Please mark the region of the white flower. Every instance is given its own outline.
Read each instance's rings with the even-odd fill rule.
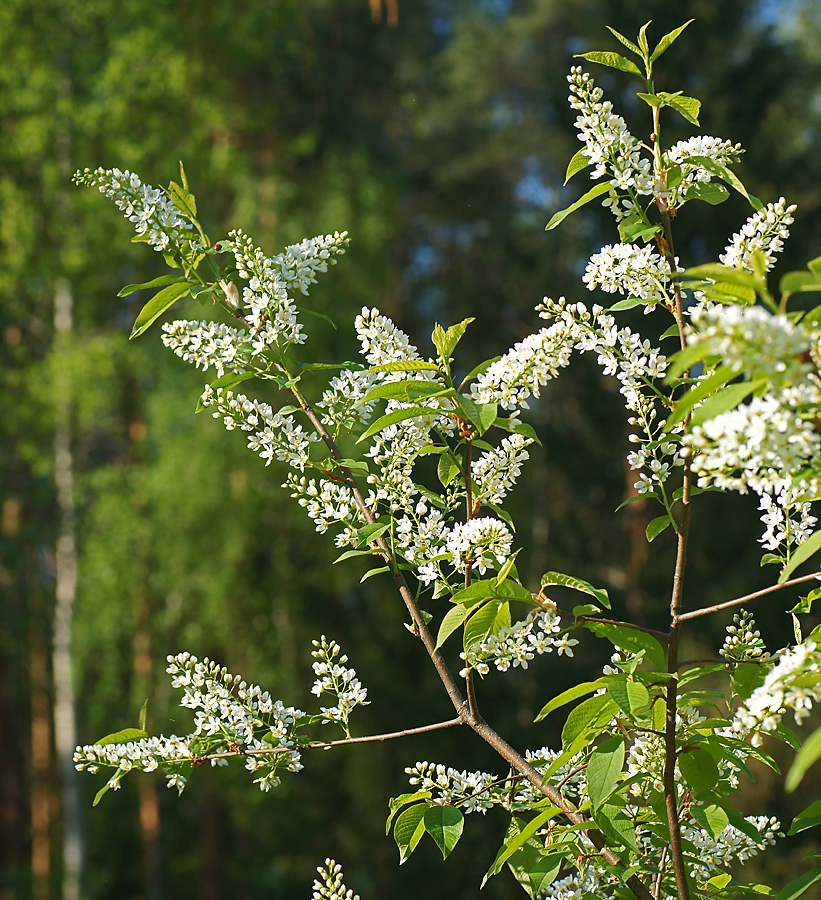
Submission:
[[[741,268],[752,273],[751,256],[756,251],[762,251],[767,271],[774,266],[774,255],[783,249],[783,243],[790,235],[788,226],[794,222],[792,214],[796,209],[795,204],[788,206],[782,196],[776,203],[771,203],[750,217],[740,231],[732,236],[730,243],[719,257],[720,262],[727,266]]]
[[[501,568],[509,555],[512,544],[512,536],[507,526],[501,521],[487,517],[483,517],[470,520],[463,524],[457,523],[446,537],[446,548],[451,557],[451,563],[459,571],[464,571],[469,568],[476,568],[483,575],[488,568]]]
[[[313,889],[312,900],[359,900],[359,896],[355,894],[343,884],[342,867],[332,859],[328,858],[323,866],[316,867],[320,877],[313,882]]]

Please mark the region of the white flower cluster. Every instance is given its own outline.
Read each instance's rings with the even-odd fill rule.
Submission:
[[[526,448],[533,443],[533,439],[514,433],[503,439],[499,447],[484,452],[482,456],[471,464],[471,473],[475,486],[473,497],[474,503],[485,503],[500,504],[520,476],[522,464],[530,457]]]
[[[667,158],[669,162],[681,167],[681,181],[673,190],[670,199],[670,206],[676,206],[681,201],[689,188],[696,182],[706,183],[712,181],[713,175],[698,162],[689,161],[694,157],[705,157],[726,166],[738,162],[744,151],[738,143],[734,145],[731,141],[724,141],[719,138],[705,135],[692,137],[678,142],[667,151]]]
[[[727,825],[717,839],[693,822],[684,821],[681,825],[682,840],[692,843],[696,851],[688,857],[690,876],[704,882],[712,877],[720,867],[729,867],[737,863],[742,863],[754,857],[763,850],[775,844],[777,839],[784,836],[781,830],[781,823],[775,817],[759,816],[748,816],[744,819],[757,830],[760,836],[758,840],[753,839],[732,825]]]
[[[585,155],[594,167],[591,178],[596,179],[609,174],[611,185],[618,190],[631,190],[638,194],[652,194],[654,189],[651,161],[642,155],[640,142],[630,133],[623,118],[614,113],[612,103],[603,99],[603,91],[594,85],[592,78],[579,67],[573,67],[567,78],[570,86],[569,106],[579,112],[575,125],[579,132],[578,138],[585,144]]]
[[[443,765],[420,761],[413,766],[405,768],[405,773],[409,775],[409,783],[422,791],[430,791],[433,795],[432,802],[442,805],[458,805],[464,813],[479,812],[483,814],[500,802],[500,794],[509,795],[509,787],[495,790],[498,779],[495,775],[479,771],[461,771]]]
[[[360,900],[359,895],[355,894],[343,884],[342,868],[335,860],[327,858],[323,866],[316,867],[320,878],[314,880],[312,900]]]
[[[309,285],[316,283],[315,273],[326,272],[329,266],[338,263],[336,257],[345,253],[349,240],[347,231],[332,234],[303,239],[300,243],[288,246],[283,252],[272,257],[269,262],[272,268],[277,271],[282,281],[290,288],[298,290],[303,294],[307,295]]]
[[[322,421],[325,426],[334,429],[336,436],[342,429],[349,430],[357,424],[366,424],[370,419],[375,401],[361,402],[377,381],[379,374],[345,369],[337,376],[333,377],[316,406],[323,411]]]
[[[756,251],[763,252],[767,271],[774,266],[774,255],[783,249],[783,243],[790,235],[788,226],[794,222],[792,214],[796,209],[796,205],[787,206],[785,200],[782,196],[776,203],[768,203],[766,207],[752,215],[739,232],[733,235],[729,244],[719,258],[720,262],[727,266],[743,269],[752,273],[751,256]]]
[[[419,359],[419,354],[416,347],[410,343],[408,336],[387,317],[379,313],[378,309],[363,307],[361,314],[355,319],[355,328],[362,346],[362,352],[370,365],[375,366],[393,362]],[[405,377],[404,373],[400,373],[399,377]]]
[[[291,495],[305,508],[310,518],[315,522],[317,532],[325,533],[331,525],[341,523],[345,525],[345,530],[336,538],[337,547],[349,543],[355,546],[357,542],[356,529],[365,525],[366,521],[357,507],[353,493],[346,485],[328,480],[317,481],[289,474],[283,487],[291,491]]]
[[[456,523],[447,535],[445,541],[446,550],[450,555],[450,562],[457,571],[464,572],[470,569],[477,569],[483,575],[488,568],[501,569],[510,553],[512,544],[512,535],[506,524],[490,517],[483,517],[470,520],[464,523]]]
[[[234,254],[239,277],[249,282],[243,289],[242,301],[245,309],[244,316],[250,327],[250,340],[255,352],[260,353],[271,346],[281,346],[303,343],[306,338],[301,324],[297,322],[295,305],[288,295],[286,282],[281,276],[281,268],[274,259],[268,257],[258,248],[254,246],[252,240],[239,229],[229,233],[230,248]]]
[[[687,336],[687,346],[701,345],[710,357],[717,357],[722,364],[744,372],[749,378],[765,377],[776,389],[802,381],[815,370],[808,357],[815,350],[818,339],[817,334],[783,314],[773,314],[761,306],[720,305],[707,302],[692,309],[690,316],[693,329]]]
[[[761,523],[765,525],[765,531],[759,541],[765,549],[772,551],[782,548],[793,548],[804,542],[812,533],[814,527],[818,520],[811,512],[811,504],[802,500],[805,495],[803,487],[784,487],[775,496],[765,493],[760,496]]]
[[[93,172],[87,168],[74,174],[73,181],[77,184],[95,187],[106,196],[113,199],[128,221],[134,223],[137,234],[145,236],[146,242],[159,251],[188,248],[200,251],[201,245],[190,239],[193,225],[184,219],[181,212],[164,191],[142,182],[138,175],[127,170],[97,168]]]
[[[735,711],[732,726],[735,732],[755,731],[752,742],[761,743],[760,731],[774,731],[787,710],[792,710],[798,725],[809,715],[813,703],[821,699],[821,655],[814,641],[808,640],[783,652],[778,662],[768,673],[763,684]]]
[[[390,513],[408,510],[414,506],[418,491],[412,479],[413,466],[419,453],[428,443],[429,432],[437,417],[425,416],[388,426],[375,436],[372,445],[365,454],[376,464],[378,471],[367,476],[367,480],[376,501],[385,503]],[[399,408],[399,404],[390,402],[387,409]]]
[[[482,676],[489,672],[489,662],[493,663],[498,671],[505,672],[512,666],[527,669],[529,662],[536,656],[556,650],[559,655],[574,656],[572,647],[579,643],[565,634],[555,637],[561,630],[560,617],[554,609],[533,610],[525,619],[508,626],[503,626],[497,633],[488,635],[486,639],[472,645],[459,655],[466,664],[460,674],[465,676],[472,668]]]
[[[246,364],[239,352],[243,343],[250,350],[247,331],[216,322],[176,320],[162,325],[162,343],[185,361],[194,363],[196,367],[207,371],[210,366],[214,366],[218,377],[222,377],[226,372],[241,373],[247,370]]]
[[[645,311],[651,311],[655,303],[667,299],[667,288],[671,274],[668,262],[649,245],[642,247],[628,242],[605,246],[590,258],[582,280],[590,291],[600,288],[607,293],[618,293],[643,300],[653,301],[646,306]]]
[[[326,692],[336,697],[338,703],[333,707],[321,707],[324,722],[337,722],[349,734],[348,720],[351,712],[356,706],[369,704],[367,697],[367,691],[361,684],[354,669],[343,667],[349,658],[344,654],[340,654],[340,647],[335,641],[328,642],[323,634],[319,641],[313,640],[313,645],[316,649],[311,652],[314,660],[312,667],[317,678],[311,690],[313,694],[320,696]]]
[[[168,785],[182,791],[186,782],[182,769],[191,767],[198,757],[231,750],[266,752],[247,754],[245,767],[252,771],[262,770],[262,775],[254,780],[264,792],[279,784],[277,770],[298,771],[302,768],[299,751],[293,748],[293,726],[305,713],[274,700],[258,686],[248,684],[207,658],[200,662],[195,656],[185,652],[168,658],[167,672],[171,675],[171,687],[184,689],[180,705],[195,711],[195,731],[186,737],[149,737],[136,741],[77,747],[74,756],[75,768],[96,771],[100,764],[118,769],[108,785],[115,788],[123,774],[132,769],[152,771],[160,767],[169,769]],[[213,759],[212,764],[225,763],[225,759]],[[276,749],[283,751],[278,753],[267,752]]]
[[[743,609],[733,616],[733,622],[727,627],[725,640],[718,654],[725,659],[742,662],[760,661],[767,651],[752,614]]]
[[[226,429],[231,430],[238,428],[249,433],[248,448],[262,456],[268,466],[274,458],[286,461],[289,465],[302,471],[309,461],[308,450],[310,443],[319,440],[315,433],[306,433],[290,414],[285,415],[273,411],[269,404],[251,399],[241,394],[234,396],[231,391],[220,388],[214,389],[207,385],[201,397],[203,407],[215,407],[214,418],[222,418]]]

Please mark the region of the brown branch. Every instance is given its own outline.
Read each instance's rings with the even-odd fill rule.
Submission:
[[[821,571],[819,571],[764,588],[733,600],[678,615],[675,622],[681,622],[726,609],[742,605],[756,599],[779,590],[816,579],[821,580]]]
[[[308,749],[325,749],[346,745],[386,741],[434,731],[463,724],[462,719],[458,717],[441,722],[395,732],[346,738],[327,742],[312,742],[306,745],[288,747],[268,748],[239,748],[234,750],[198,756],[193,759],[205,761],[214,759],[256,755],[275,755]]]

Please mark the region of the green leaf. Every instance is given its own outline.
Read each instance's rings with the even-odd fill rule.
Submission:
[[[196,202],[194,195],[185,188],[172,181],[169,184],[168,196],[177,208],[189,219],[195,220],[197,215]]]
[[[357,530],[357,547],[360,548],[374,541],[388,530],[391,526],[391,522],[385,522],[369,524],[362,527]]]
[[[493,425],[497,417],[498,411],[497,403],[479,403],[464,395],[457,395],[455,401],[458,405],[468,420],[475,425],[478,434],[482,435]]]
[[[541,588],[550,585],[557,585],[574,589],[592,596],[607,609],[611,608],[608,592],[604,589],[597,589],[584,580],[570,576],[557,572],[548,572],[541,578]]]
[[[406,809],[397,817],[394,829],[394,838],[400,851],[400,865],[404,863],[414,851],[425,831],[424,816],[428,807],[426,803],[420,803]]]
[[[415,402],[421,399],[425,399],[445,393],[447,389],[437,382],[428,380],[406,380],[376,385],[359,401],[360,405],[376,399],[391,399],[406,402]]]
[[[644,651],[645,657],[660,673],[666,669],[666,654],[658,640],[648,633],[619,624],[591,620],[584,622],[584,626],[598,637],[609,640],[613,645],[632,654]]]
[[[650,698],[646,687],[639,682],[623,681],[614,681],[607,686],[608,693],[616,702],[620,708],[633,718],[639,711],[646,710],[649,705]]]
[[[418,406],[411,407],[395,410],[381,417],[375,421],[370,426],[356,442],[359,443],[380,432],[391,425],[414,418],[430,415],[434,415],[438,416],[442,414],[441,410],[430,407]]]
[[[729,819],[726,813],[721,807],[714,805],[701,806],[697,804],[691,804],[690,811],[693,819],[717,841],[721,834],[729,823]]]
[[[442,358],[443,362],[447,363],[451,356],[455,348],[464,334],[468,325],[476,320],[472,317],[463,320],[459,323],[450,327],[446,332],[437,324],[433,334],[433,341]]]
[[[540,813],[527,824],[524,828],[520,828],[519,832],[506,840],[484,877],[482,888],[488,879],[499,872],[506,861],[535,834],[548,821],[562,811],[557,807],[552,806]]]
[[[576,745],[577,741],[585,741],[596,736],[609,722],[618,708],[616,703],[606,694],[602,694],[587,699],[574,708],[569,714],[562,732],[562,748],[567,749]]]
[[[776,896],[775,900],[794,900],[804,894],[809,887],[821,880],[821,865],[816,867],[805,873],[787,884]]]
[[[816,800],[794,817],[794,818],[787,835],[793,835],[812,827],[821,824],[821,800]]]
[[[736,377],[738,373],[730,366],[721,366],[708,376],[701,379],[681,398],[675,402],[675,408],[665,423],[663,430],[668,431],[675,425],[683,420],[694,405],[702,401],[728,381]]]
[[[420,360],[406,360],[404,361],[395,361],[371,367],[367,371],[371,373],[406,371],[441,371],[438,363]]]
[[[665,105],[677,111],[688,121],[692,124],[699,126],[698,116],[701,108],[701,102],[697,99],[692,97],[681,95],[667,98]]]
[[[591,52],[573,55],[577,58],[582,58],[588,61],[598,63],[625,72],[642,76],[642,72],[633,62],[622,56],[612,51],[589,51]]]
[[[429,833],[443,854],[443,858],[447,858],[458,842],[462,834],[464,822],[464,817],[461,811],[453,806],[441,806],[435,805],[427,808],[423,817],[425,830]]]
[[[92,804],[93,808],[97,806],[102,798],[111,788],[111,782],[118,783],[127,772],[127,771],[119,767],[102,788],[96,793]]]
[[[148,703],[148,699],[146,699],[143,704],[140,711],[138,719],[138,730],[145,732],[146,726]]]
[[[576,174],[589,166],[590,162],[588,158],[585,154],[584,149],[580,149],[573,157],[568,164],[564,185]]]
[[[177,281],[160,290],[142,309],[136,319],[129,339],[134,339],[146,331],[154,321],[176,302],[190,291],[190,285],[185,281]]]
[[[711,790],[717,784],[719,777],[718,767],[712,756],[704,750],[695,749],[679,755],[678,760],[679,769],[684,779],[691,788],[698,793]]]
[[[137,284],[131,284],[124,287],[118,292],[117,297],[125,297],[135,292],[148,289],[167,286],[173,284],[187,283],[186,279],[179,276],[171,275],[164,275],[145,283]]]
[[[715,206],[724,202],[729,196],[729,192],[724,185],[713,182],[697,182],[688,188],[683,199],[686,202],[692,200],[699,200]]]
[[[378,567],[371,569],[362,576],[360,580],[360,584],[367,580],[373,576],[378,574],[382,574],[390,571],[390,567],[386,565],[387,566]]]
[[[606,182],[600,182],[569,207],[556,213],[550,220],[546,226],[545,230],[548,231],[553,229],[559,225],[566,217],[592,200],[609,191],[611,186]]]
[[[659,41],[650,57],[650,62],[655,62],[672,44],[681,34],[695,19],[690,19],[685,23],[667,34]]]
[[[779,289],[782,294],[790,294],[800,292],[814,292],[821,291],[821,274],[810,272],[795,271],[787,273],[783,276],[779,283]]]
[[[389,799],[389,816],[386,823],[386,836],[390,830],[390,824],[400,809],[410,803],[429,798],[431,795],[431,791],[417,791],[402,794],[395,798]]]
[[[562,864],[567,855],[567,851],[560,851],[552,853],[546,852],[545,848],[538,845],[538,839],[531,839],[511,856],[507,861],[507,865],[518,882],[533,900],[556,879],[561,869]]]
[[[451,452],[446,451],[440,456],[437,467],[437,473],[441,484],[446,487],[461,473],[461,468],[459,464],[453,456]]]
[[[608,308],[609,312],[627,310],[646,303],[647,302],[637,297],[628,297],[618,301]]]
[[[646,535],[648,542],[651,542],[671,524],[670,516],[667,513],[651,520],[646,527]]]
[[[766,378],[761,378],[750,382],[742,382],[729,385],[721,389],[705,400],[699,408],[695,410],[691,419],[691,426],[701,425],[705,422],[737,406],[751,393],[766,384]]]
[[[508,578],[503,582],[499,583],[496,577],[473,582],[470,586],[459,591],[450,598],[454,604],[468,604],[472,605],[481,600],[495,599],[524,601],[533,604],[533,595],[520,584]]]
[[[352,549],[344,552],[336,558],[332,564],[334,565],[347,559],[365,556],[372,556],[375,552],[371,550],[358,550]]]
[[[786,563],[779,576],[778,583],[781,584],[788,580],[792,572],[812,556],[821,548],[821,530],[815,532],[800,545],[792,555],[790,561]]]
[[[732,876],[728,873],[722,873],[712,877],[704,883],[704,889],[709,890],[714,890],[719,891],[726,887],[732,880]]]
[[[603,803],[593,814],[594,822],[606,837],[618,844],[624,845],[634,850],[639,849],[633,823],[621,807],[613,804]]]
[[[634,242],[640,239],[646,242],[662,231],[662,227],[659,225],[648,224],[646,220],[636,215],[634,221],[629,220],[634,217],[629,217],[621,221],[618,225],[619,234],[623,242]]]
[[[473,379],[484,373],[493,363],[501,359],[501,356],[497,356],[482,362],[472,369],[463,379],[460,388]]]
[[[695,164],[700,166],[707,171],[720,178],[745,197],[752,206],[757,210],[763,209],[763,205],[759,199],[749,194],[740,180],[727,166],[707,156],[692,156],[687,159],[688,164]]]
[[[605,26],[621,43],[627,47],[639,57],[643,55],[639,47],[624,36],[622,35],[610,26]]]
[[[123,729],[117,732],[109,734],[95,742],[95,746],[101,746],[111,744],[122,744],[140,740],[148,737],[147,732],[142,728],[132,728]]]
[[[436,649],[440,648],[451,634],[460,626],[471,613],[472,606],[459,605],[451,608],[445,615],[440,626],[437,636],[436,645]]]
[[[589,758],[586,772],[588,784],[588,793],[594,810],[612,794],[621,775],[625,757],[625,746],[623,737],[619,736],[608,739],[601,743],[593,752]]]
[[[479,608],[468,620],[464,630],[464,646],[466,651],[474,645],[483,641],[492,633],[496,632],[501,627],[510,625],[510,612],[509,605],[506,601],[498,600],[491,600]]]
[[[603,677],[595,681],[585,682],[576,685],[566,690],[549,701],[541,710],[534,721],[537,722],[542,720],[553,711],[580,697],[593,692],[599,689],[607,684],[608,678]]]
[[[788,772],[785,784],[787,792],[792,793],[798,786],[807,770],[821,757],[821,728],[819,728],[804,741]]]

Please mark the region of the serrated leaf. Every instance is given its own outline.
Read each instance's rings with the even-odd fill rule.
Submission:
[[[509,578],[499,584],[496,577],[473,582],[470,586],[455,593],[450,599],[454,604],[468,604],[472,605],[481,600],[494,599],[515,600],[533,603],[533,595],[519,583]]]
[[[402,794],[395,798],[389,799],[389,816],[386,823],[386,836],[389,832],[391,822],[402,807],[410,803],[429,798],[431,795],[431,791],[417,791]]]
[[[646,242],[662,231],[661,226],[649,224],[644,220],[640,218],[636,221],[628,223],[626,219],[619,223],[618,228],[622,242],[631,243],[640,239]]]
[[[697,200],[708,203],[710,205],[718,205],[726,200],[730,195],[728,190],[724,185],[713,182],[697,182],[688,188],[684,196],[684,201]]]
[[[576,174],[589,166],[590,162],[583,149],[580,149],[573,157],[570,161],[567,168],[564,183],[565,186],[571,178]]]
[[[754,209],[760,210],[764,207],[761,201],[757,198],[749,194],[739,178],[725,165],[707,156],[692,156],[687,159],[688,164],[695,164],[700,166],[712,174],[720,178],[745,197]]]
[[[136,319],[129,339],[134,339],[146,331],[150,325],[179,299],[189,293],[190,286],[187,281],[172,283],[158,292],[142,309]]]
[[[440,456],[437,467],[437,474],[441,484],[446,487],[461,473],[461,469],[458,463],[453,457],[450,452],[447,451]]]
[[[453,632],[460,627],[467,617],[471,614],[472,608],[471,606],[458,605],[451,608],[445,615],[440,626],[437,636],[436,645],[436,649],[439,649]]]
[[[430,807],[425,811],[423,819],[425,829],[431,836],[443,855],[443,859],[447,857],[457,844],[462,834],[464,823],[464,817],[461,811],[453,806],[442,806],[436,805]]]
[[[394,829],[394,838],[400,851],[400,865],[404,863],[414,851],[425,831],[424,816],[428,807],[426,803],[420,803],[406,809],[397,817]]]
[[[406,402],[414,402],[421,399],[426,399],[434,395],[438,395],[446,390],[440,383],[428,380],[417,380],[409,379],[405,380],[376,385],[368,391],[359,403],[359,405],[378,399],[391,399]]]
[[[344,552],[334,560],[333,565],[351,558],[374,555],[374,551],[368,550],[358,550],[352,549]]]
[[[690,20],[662,37],[650,57],[650,62],[655,62],[672,44],[680,35],[695,19]]]
[[[616,702],[606,694],[602,694],[587,699],[574,708],[569,714],[562,731],[562,746],[563,750],[576,745],[577,741],[585,741],[598,735],[608,723],[618,708]]]
[[[596,808],[612,794],[621,775],[625,758],[625,748],[624,739],[620,736],[610,738],[599,745],[589,757],[586,773],[588,785],[588,794],[594,809]]]
[[[122,744],[140,740],[148,737],[147,733],[143,728],[124,728],[117,732],[109,734],[95,742],[94,746],[101,746],[111,744]]]
[[[777,895],[775,900],[795,900],[806,892],[809,887],[821,880],[821,866],[816,866],[815,868],[803,874],[786,885]]]
[[[357,530],[357,547],[360,548],[374,541],[388,530],[391,526],[391,522],[377,522],[372,524],[368,524],[362,527]]]
[[[651,542],[669,526],[672,524],[668,513],[651,520],[646,527],[646,537],[649,543]]]
[[[138,718],[138,730],[145,732],[146,726],[148,703],[148,699],[146,699],[143,704],[140,711]]]
[[[690,123],[699,126],[698,116],[701,108],[701,102],[697,99],[692,97],[681,95],[667,99],[665,105],[677,111]]]
[[[610,26],[605,26],[620,42],[640,57],[643,56],[638,46]]]
[[[679,755],[678,760],[679,769],[686,783],[697,793],[710,790],[717,784],[719,777],[718,767],[712,756],[704,750],[695,749]]]
[[[532,839],[516,851],[507,861],[507,865],[518,882],[533,900],[555,881],[560,872],[562,864],[568,853],[564,851],[549,853],[542,847],[538,846],[538,839]]]
[[[172,202],[183,215],[190,219],[196,219],[197,211],[195,198],[193,194],[183,187],[172,181],[169,185],[168,196]]]
[[[635,716],[639,711],[644,710],[649,706],[649,694],[646,687],[639,682],[623,681],[614,681],[607,686],[608,694],[615,700],[619,707],[631,717]]]
[[[509,604],[505,601],[499,600],[491,600],[479,608],[468,620],[464,630],[464,647],[466,651],[476,644],[485,640],[491,633],[495,633],[499,628],[511,625]]]
[[[542,709],[537,716],[534,721],[538,722],[542,720],[551,712],[587,694],[592,693],[607,684],[608,678],[603,677],[595,681],[580,683],[566,690],[550,700]]]
[[[627,310],[644,304],[647,302],[637,297],[628,297],[614,303],[608,309],[609,312]]]
[[[375,366],[368,369],[368,373],[407,371],[441,371],[438,363],[420,360],[406,360],[404,361],[396,361]]]
[[[782,584],[789,578],[793,571],[815,554],[821,547],[821,529],[810,535],[794,552],[789,562],[786,563],[779,576],[778,583]]]
[[[167,286],[172,284],[187,283],[186,279],[182,277],[173,275],[165,275],[156,278],[148,282],[139,284],[131,284],[124,287],[117,294],[118,297],[125,297],[138,291]]]
[[[559,807],[551,807],[540,813],[526,825],[511,837],[507,838],[484,877],[482,888],[488,879],[499,872],[506,861],[533,836],[548,821],[560,812]]]
[[[783,276],[779,283],[779,289],[782,294],[790,294],[800,292],[814,292],[821,291],[821,274],[810,272],[795,271],[787,273]]]
[[[451,356],[455,348],[464,334],[467,328],[475,319],[471,317],[463,320],[459,323],[450,327],[445,332],[441,327],[437,325],[439,332],[434,329],[434,337],[433,341],[443,360],[447,362]]]
[[[360,584],[367,580],[373,576],[378,574],[382,574],[390,571],[390,566],[383,566],[381,567],[374,568],[368,571],[362,576],[360,580]]]
[[[607,609],[611,608],[608,592],[604,589],[597,589],[584,580],[557,572],[549,572],[542,576],[541,583],[541,587],[552,585],[567,587],[592,596]]]
[[[691,426],[701,425],[705,422],[737,406],[751,393],[766,384],[766,379],[762,378],[749,382],[742,382],[729,385],[719,390],[713,395],[706,399],[699,408],[694,411],[691,420]]]
[[[482,435],[491,427],[497,418],[498,408],[496,403],[478,403],[471,398],[464,395],[456,395],[455,401],[466,417],[476,428],[478,434]]]
[[[697,804],[692,804],[690,808],[690,812],[694,820],[716,840],[718,840],[721,834],[729,823],[729,819],[726,813],[721,807],[714,805],[701,806]]]
[[[441,410],[435,408],[422,406],[413,406],[411,407],[395,410],[379,418],[374,422],[370,426],[356,442],[359,443],[380,432],[391,425],[414,418],[430,415],[434,415],[438,416],[442,414]]]
[[[665,423],[664,430],[669,431],[672,427],[685,419],[689,411],[698,403],[704,400],[727,382],[737,376],[737,372],[730,366],[721,366],[714,372],[695,383],[685,395],[675,402],[675,408]]]
[[[816,800],[794,817],[788,833],[791,836],[821,823],[821,800]]]
[[[792,793],[800,783],[807,770],[821,758],[821,727],[808,737],[804,742],[788,772],[785,784],[787,792]]]
[[[582,58],[590,62],[598,63],[625,72],[642,76],[642,72],[633,62],[622,56],[612,51],[589,51],[591,52],[573,55],[577,58]]]
[[[600,638],[607,639],[616,647],[632,654],[644,651],[646,659],[655,667],[658,672],[664,672],[666,665],[666,654],[658,640],[650,634],[637,629],[630,628],[625,625],[592,620],[584,622],[584,627]]]
[[[547,231],[551,230],[558,226],[566,217],[592,200],[609,191],[610,187],[609,183],[603,182],[596,185],[570,206],[554,214],[544,229]]]
[[[594,821],[605,836],[616,843],[624,845],[634,850],[638,849],[635,828],[631,820],[619,805],[603,803],[593,814]]]

